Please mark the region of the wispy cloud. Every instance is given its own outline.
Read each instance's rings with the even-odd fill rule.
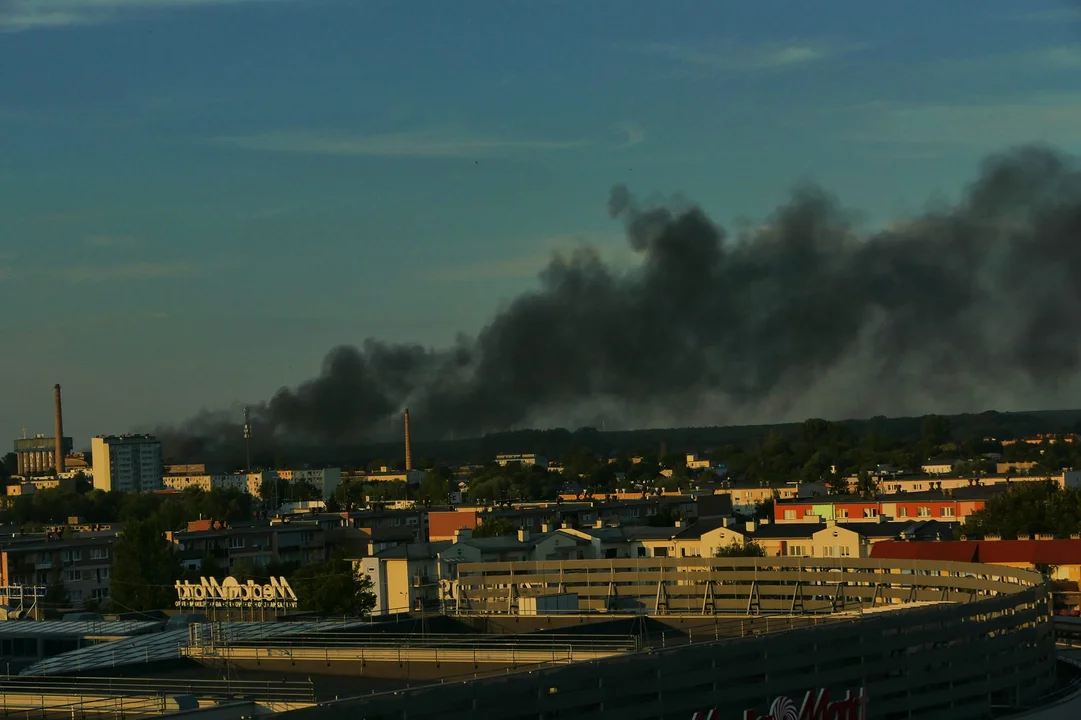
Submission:
[[[1002,102],[937,104],[871,103],[851,110],[850,114],[861,125],[853,134],[854,140],[927,146],[976,148],[983,149],[1027,142],[1041,142],[1071,146],[1078,146],[1077,128],[1081,126],[1081,94],[1024,97]]]
[[[537,250],[519,256],[483,260],[455,265],[434,268],[425,273],[425,279],[438,282],[459,283],[506,280],[526,280],[536,278],[550,263],[556,254],[568,256],[577,250],[587,248],[597,251],[603,259],[615,268],[628,268],[637,263],[639,259],[635,252],[631,249],[622,235],[611,233],[600,233],[587,235],[559,235],[532,241]]]
[[[437,132],[395,133],[364,135],[354,135],[316,131],[297,131],[214,138],[214,142],[232,147],[250,150],[319,155],[436,158],[455,158],[487,156],[523,151],[551,151],[577,148],[592,144],[584,140],[521,140],[493,137],[478,137]]]
[[[1066,45],[1060,45],[1031,49],[1022,51],[963,58],[955,58],[932,62],[932,69],[936,72],[993,73],[1043,73],[1057,71],[1076,71],[1081,69],[1081,47]]]
[[[642,144],[645,140],[646,134],[644,128],[637,123],[630,122],[623,125],[620,128],[625,135],[625,140],[622,144],[618,146],[618,149],[624,149],[633,147]]]
[[[89,283],[131,281],[143,281],[182,278],[193,276],[193,267],[186,263],[170,263],[135,262],[122,264],[78,265],[54,268],[42,271],[43,274],[52,276],[57,279],[73,283]]]
[[[284,0],[0,0],[0,31],[21,31],[45,28],[90,24],[108,21],[117,17],[125,11],[171,9],[176,8],[257,2],[271,2]]]
[[[809,41],[784,44],[771,44],[754,46],[726,43],[706,48],[682,44],[652,43],[636,48],[641,53],[720,73],[774,71],[797,69],[858,51],[866,47],[861,44],[836,44]]]

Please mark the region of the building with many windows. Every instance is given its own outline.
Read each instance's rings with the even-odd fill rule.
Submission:
[[[81,606],[90,603],[107,604],[109,597],[113,545],[117,535],[116,527],[95,531],[75,531],[71,529],[30,537],[23,537],[5,541],[0,549],[0,585],[42,586],[62,590],[71,606]]]
[[[135,492],[159,490],[163,488],[163,466],[161,444],[158,439],[148,435],[123,435],[119,436],[99,436],[92,439],[93,484],[96,489],[107,491]]]
[[[39,434],[32,438],[15,439],[14,450],[17,460],[17,474],[23,477],[36,474],[56,474],[55,457],[56,439]],[[71,437],[63,437],[63,446],[65,454],[71,453],[73,445]]]

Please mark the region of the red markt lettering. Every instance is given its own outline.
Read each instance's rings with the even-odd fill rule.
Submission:
[[[760,715],[753,709],[744,711],[743,720],[867,720],[868,696],[862,687],[855,693],[847,691],[844,698],[831,702],[827,688],[807,692],[799,706],[790,698],[782,696],[775,698],[771,704],[768,715]],[[692,720],[720,720],[720,713],[715,709],[693,713]]]

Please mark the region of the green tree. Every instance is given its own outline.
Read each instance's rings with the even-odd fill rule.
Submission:
[[[765,551],[761,546],[754,542],[748,542],[741,545],[738,543],[734,542],[725,547],[719,548],[715,551],[715,557],[765,557]]]
[[[322,563],[304,565],[294,572],[289,581],[297,596],[300,609],[318,613],[325,616],[360,616],[370,613],[376,602],[371,579],[350,562],[339,557]]]
[[[47,608],[65,608],[71,606],[69,595],[65,587],[62,575],[62,570],[57,575],[57,580],[53,583],[49,583],[44,599],[44,603]]]
[[[868,471],[862,469],[857,476],[857,482],[856,491],[861,497],[868,498],[876,497],[878,493],[878,484]]]
[[[114,547],[115,558],[112,569],[111,598],[119,610],[142,610],[161,609],[171,606],[176,598],[172,585],[181,575],[181,567],[172,545],[166,540],[154,518],[127,520]]]
[[[443,504],[449,502],[450,496],[450,487],[448,478],[432,473],[422,481],[417,494],[417,498],[421,503],[429,502],[432,504]]]
[[[11,477],[17,473],[17,455],[13,452],[9,452],[0,459],[0,484],[6,485]]]
[[[473,537],[483,538],[513,535],[516,531],[510,521],[506,517],[490,516],[485,518],[473,531]]]
[[[1007,539],[1036,534],[1050,534],[1064,538],[1081,531],[1081,491],[1061,488],[1054,482],[1026,481],[1012,484],[1007,492],[990,497],[984,508],[974,513],[965,521],[965,534],[976,536],[995,534]]]
[[[844,473],[832,473],[827,476],[826,484],[830,495],[843,495],[849,493],[849,486],[848,479]]]

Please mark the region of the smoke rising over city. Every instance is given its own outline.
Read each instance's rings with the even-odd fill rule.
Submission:
[[[589,248],[554,256],[540,276],[540,288],[523,293],[498,312],[475,338],[460,338],[453,347],[433,352],[420,345],[393,345],[374,340],[330,350],[319,375],[252,408],[257,435],[318,444],[356,443],[388,438],[403,407],[412,410],[414,436],[431,439],[469,436],[506,429],[604,423],[607,428],[786,421],[815,416],[831,418],[1076,406],[1081,352],[1081,174],[1074,160],[1046,148],[1026,147],[988,158],[960,200],[865,237],[857,232],[841,204],[822,188],[802,187],[760,227],[732,236],[695,206],[679,209],[641,204],[627,187],[613,188],[607,205],[612,217],[625,225],[628,242],[641,258],[630,270],[615,269]],[[184,438],[192,448],[240,437],[240,418],[224,413],[201,416],[163,435]]]

